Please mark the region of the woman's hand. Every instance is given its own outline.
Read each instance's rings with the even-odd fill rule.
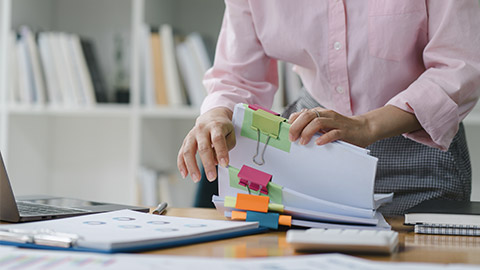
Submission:
[[[178,154],[177,161],[177,166],[184,179],[190,173],[191,177],[195,183],[201,180],[200,170],[197,165],[196,158],[196,153],[198,152],[206,173],[207,179],[210,181],[216,180],[217,175],[215,166],[219,164],[226,167],[229,162],[228,151],[234,147],[235,143],[235,135],[232,120],[232,111],[224,107],[220,107],[211,110],[198,117],[195,125],[185,138]]]
[[[316,132],[325,133],[314,141],[319,145],[323,145],[338,140],[342,140],[361,147],[365,147],[378,140],[421,129],[421,126],[414,114],[402,110],[394,106],[388,105],[369,112],[365,114],[351,117],[344,116],[334,111],[321,108],[316,108],[308,110],[304,110],[292,114],[289,120],[291,126],[289,134],[290,141],[295,141],[300,138],[299,143],[303,145],[308,143]]]

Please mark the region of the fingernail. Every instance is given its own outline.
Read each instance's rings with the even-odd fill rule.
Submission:
[[[195,182],[199,182],[200,180],[200,176],[199,178],[198,174],[194,173],[193,172],[191,176],[193,181]]]
[[[183,179],[187,178],[186,177],[186,174],[184,170],[181,170],[180,172]]]
[[[289,139],[292,143],[294,140],[293,135],[289,135]]]
[[[302,145],[305,145],[306,143],[304,139],[302,139],[304,138],[300,139],[299,143]]]
[[[225,158],[221,158],[221,162],[220,160],[221,164],[221,166],[225,167],[225,169],[228,165],[228,164]]]
[[[212,171],[211,171],[207,173],[207,178],[210,182],[211,181],[215,180],[215,173]]]

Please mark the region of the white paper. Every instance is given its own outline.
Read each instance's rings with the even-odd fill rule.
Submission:
[[[54,220],[10,225],[1,225],[0,229],[12,229],[12,228],[29,230],[48,229],[58,232],[75,234],[81,237],[77,245],[81,247],[108,250],[112,248],[125,248],[148,244],[158,244],[174,240],[179,240],[193,238],[196,236],[214,235],[219,233],[236,231],[251,228],[258,228],[258,222],[245,222],[199,219],[167,216],[142,213],[130,210],[121,210],[112,212]]]
[[[298,269],[307,270],[325,269],[334,270],[381,270],[390,269],[394,270],[401,269],[423,270],[446,269],[470,270],[479,268],[475,266],[453,264],[449,265],[443,264],[411,263],[377,262],[356,258],[352,256],[337,254],[305,255],[304,256],[237,259],[210,258],[175,256],[143,255],[133,254],[102,255],[86,253],[61,252],[28,250],[5,247],[0,247],[0,268],[5,269],[40,270],[40,269],[59,270],[83,269],[88,270],[104,269],[129,270],[151,270],[155,269],[172,270],[209,270],[218,269],[251,270],[271,269],[280,270],[294,270]]]
[[[322,146],[318,146],[314,142],[319,136],[317,133],[307,145],[300,145],[296,142],[292,143],[289,154],[268,144],[264,156],[265,164],[261,166],[256,165],[251,159],[256,153],[257,141],[237,135],[236,140],[236,145],[230,152],[230,166],[240,169],[244,164],[273,175],[272,182],[301,193],[335,203],[366,209],[374,209],[373,190],[376,170],[377,158],[371,156],[355,147],[345,143],[335,142]],[[236,134],[241,134],[245,108],[243,104],[236,104],[233,122]],[[220,187],[220,196],[231,195],[224,193],[225,189]],[[219,178],[221,182],[227,181],[222,173]],[[264,144],[260,143],[260,149],[264,149]]]

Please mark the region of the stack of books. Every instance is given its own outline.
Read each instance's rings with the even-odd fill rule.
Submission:
[[[438,200],[429,200],[431,201],[426,201],[408,210],[405,214],[405,224],[410,225],[414,225],[414,229],[415,233],[426,234],[457,235],[476,236],[480,236],[480,202],[462,201]]]

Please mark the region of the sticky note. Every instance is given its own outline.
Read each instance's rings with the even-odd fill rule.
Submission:
[[[288,136],[290,125],[285,121],[286,122],[281,122],[279,131],[278,138],[270,137],[268,144],[270,146],[272,146],[286,152],[290,152],[291,144],[290,139],[289,141]],[[245,105],[244,119],[242,124],[241,131],[241,136],[246,137],[252,140],[257,141],[258,137],[257,131],[252,128],[253,114],[254,111],[250,109]],[[268,136],[261,134],[260,141],[265,144]],[[253,158],[254,153],[252,153]]]
[[[280,204],[273,203],[269,203],[268,207],[269,211],[282,212],[284,211],[284,205]]]
[[[278,229],[279,219],[279,214],[277,213],[263,213],[257,212],[247,211],[247,214],[246,221],[258,221],[260,226],[261,226],[273,229]]]
[[[224,207],[235,208],[236,202],[236,198],[231,196],[225,196],[224,203]]]
[[[279,224],[282,225],[291,227],[292,217],[288,215],[279,215]]]
[[[246,212],[238,211],[232,211],[231,219],[234,220],[246,220],[247,216],[247,213]]]
[[[264,212],[264,213],[268,212],[269,198],[270,197],[265,197],[256,195],[244,194],[237,194],[237,196],[235,208],[243,210],[248,210],[253,211]]]

